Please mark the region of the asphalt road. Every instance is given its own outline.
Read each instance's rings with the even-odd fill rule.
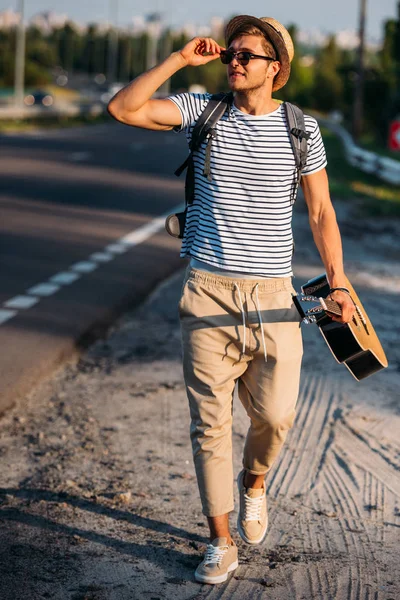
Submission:
[[[0,137],[0,349],[0,412],[28,393],[38,381],[68,359],[73,359],[82,346],[102,334],[118,313],[141,300],[155,285],[182,264],[179,258],[179,243],[164,232],[160,217],[183,201],[183,182],[172,174],[188,152],[184,136],[169,132],[141,131],[111,122],[100,126],[4,136]]]

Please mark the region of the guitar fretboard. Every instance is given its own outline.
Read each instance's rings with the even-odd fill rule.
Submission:
[[[342,314],[341,308],[337,302],[332,300],[324,299],[324,302],[328,311],[338,316],[341,316]]]

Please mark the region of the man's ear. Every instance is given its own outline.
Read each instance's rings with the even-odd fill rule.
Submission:
[[[278,61],[273,61],[275,62],[271,62],[269,69],[270,74],[274,77],[278,74],[281,68],[281,63]]]

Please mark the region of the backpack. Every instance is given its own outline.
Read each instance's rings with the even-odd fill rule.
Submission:
[[[171,236],[182,239],[184,232],[188,205],[192,204],[194,200],[195,183],[194,178],[194,154],[200,147],[203,141],[208,138],[203,173],[208,180],[212,182],[211,167],[211,149],[212,141],[215,136],[215,125],[230,107],[233,101],[233,93],[228,93],[213,94],[206,107],[199,117],[193,129],[191,141],[189,147],[190,152],[184,163],[174,172],[177,177],[187,168],[185,184],[185,208],[183,212],[170,215],[166,218],[165,226],[166,230]],[[285,102],[283,104],[289,131],[291,144],[296,164],[296,179],[294,183],[292,194],[292,205],[295,202],[302,172],[306,164],[308,147],[307,142],[311,134],[305,131],[304,114],[300,108],[293,104]]]

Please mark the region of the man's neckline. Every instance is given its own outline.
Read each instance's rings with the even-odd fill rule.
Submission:
[[[241,114],[247,117],[255,119],[260,118],[267,118],[274,115],[275,114],[282,109],[282,104],[278,104],[280,105],[274,110],[268,113],[266,113],[258,115],[253,115],[245,112],[241,110],[236,106],[234,102],[232,104],[232,108]]]

